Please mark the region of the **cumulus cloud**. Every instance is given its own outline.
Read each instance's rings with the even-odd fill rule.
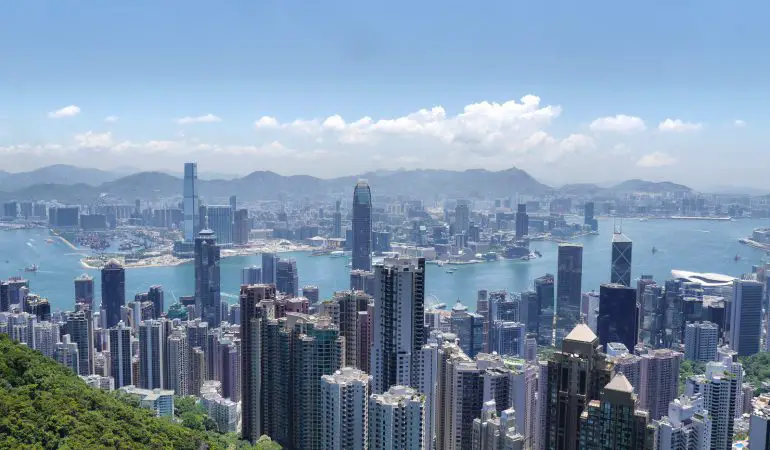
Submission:
[[[609,132],[626,133],[643,131],[647,128],[644,122],[641,118],[634,116],[629,116],[624,114],[620,114],[615,116],[602,117],[595,120],[589,125],[590,130],[596,132]]]
[[[560,142],[560,148],[569,153],[575,152],[581,150],[581,149],[592,148],[595,146],[593,139],[583,134],[573,134]]]
[[[734,122],[734,126],[741,128],[745,127],[747,125],[745,121],[740,119],[736,119]]]
[[[108,148],[113,145],[112,132],[102,133],[94,133],[91,131],[86,132],[86,133],[75,135],[74,139],[78,147],[86,149]]]
[[[120,119],[116,116],[113,115],[105,117],[104,121],[108,123],[114,123],[118,121]]]
[[[663,152],[652,152],[654,153],[647,154],[643,156],[637,161],[636,165],[639,167],[649,168],[667,166],[672,165],[676,163],[676,159],[668,154]]]
[[[264,128],[278,128],[278,122],[274,117],[264,116],[255,122],[255,126],[257,129]]]
[[[658,127],[660,131],[671,132],[685,132],[696,131],[702,128],[702,124],[698,123],[693,123],[685,122],[680,119],[674,119],[668,118],[661,122]]]
[[[175,119],[175,122],[180,125],[192,124],[203,123],[210,123],[221,122],[222,120],[221,118],[215,115],[209,113],[205,115],[192,117],[191,116]]]
[[[79,107],[75,105],[69,105],[57,110],[48,113],[48,117],[56,119],[60,118],[73,117],[79,114],[81,111]]]

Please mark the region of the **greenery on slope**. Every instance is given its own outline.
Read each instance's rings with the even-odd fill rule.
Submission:
[[[745,373],[744,379],[744,383],[751,383],[755,389],[755,393],[758,394],[767,391],[762,388],[762,382],[766,382],[770,381],[770,352],[763,352],[747,357],[740,358],[740,361],[743,365]]]
[[[706,366],[705,363],[687,360],[683,360],[680,365],[679,386],[679,394],[681,395],[684,393],[686,381],[690,376],[704,374]]]
[[[0,334],[0,448],[91,449],[107,448],[130,449],[136,448],[219,449],[254,448],[268,450],[279,449],[278,445],[266,439],[253,447],[238,440],[232,435],[225,435],[189,428],[166,419],[156,418],[148,411],[131,405],[113,394],[91,388],[68,369],[32,350],[13,342],[5,334]]]

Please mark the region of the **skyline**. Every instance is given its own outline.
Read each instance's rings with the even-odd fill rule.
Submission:
[[[79,12],[47,0],[30,4],[3,4],[0,14],[11,19],[0,32],[0,50],[14,66],[0,75],[0,153],[7,157],[6,170],[25,171],[44,164],[67,163],[109,169],[130,165],[141,170],[178,170],[184,161],[195,160],[210,171],[243,175],[256,170],[269,170],[283,175],[306,174],[327,178],[382,169],[500,169],[517,166],[550,186],[581,182],[607,183],[632,178],[675,181],[702,189],[705,183],[732,184],[723,174],[740,172],[740,187],[769,188],[761,164],[750,164],[765,155],[770,91],[762,78],[769,64],[757,55],[769,53],[770,32],[761,25],[770,7],[760,2],[745,2],[742,9],[714,2],[668,5],[662,15],[656,5],[618,5],[602,1],[586,5],[510,5],[496,1],[483,5],[441,5],[433,1],[409,6],[410,16],[401,14],[407,4],[361,5],[335,1],[308,8],[275,1],[211,6],[199,1],[159,5],[144,1],[118,6],[91,2]]]

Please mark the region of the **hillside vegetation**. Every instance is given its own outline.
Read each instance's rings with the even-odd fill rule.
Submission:
[[[91,449],[107,448],[128,449],[140,448],[163,449],[219,449],[254,448],[267,450],[280,449],[278,445],[267,439],[253,446],[224,435],[189,428],[166,419],[156,418],[148,411],[128,404],[113,394],[89,387],[71,371],[39,353],[13,342],[5,334],[0,334],[0,448]]]

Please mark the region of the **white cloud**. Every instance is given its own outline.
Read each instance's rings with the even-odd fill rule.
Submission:
[[[191,117],[190,116],[177,119],[175,119],[175,122],[180,125],[202,123],[211,123],[220,122],[223,120],[219,117],[209,113],[203,116]]]
[[[643,156],[637,161],[636,165],[639,167],[651,168],[672,165],[676,163],[676,159],[666,153],[662,152],[654,152]]]
[[[668,118],[661,122],[658,127],[660,131],[671,132],[683,132],[696,131],[702,128],[702,124],[698,123],[691,123],[685,122],[680,119],[674,119]]]
[[[278,122],[274,117],[264,116],[255,122],[255,127],[259,129],[262,128],[278,128]]]
[[[611,132],[626,133],[644,131],[646,128],[644,121],[639,117],[620,114],[618,115],[599,118],[593,121],[589,126],[590,130],[596,132]]]
[[[594,148],[595,144],[593,139],[583,134],[573,134],[561,141],[559,145],[561,149],[568,153],[571,153],[582,149],[589,148]]]
[[[109,132],[100,134],[89,131],[85,133],[76,135],[75,134],[74,139],[78,147],[88,149],[107,148],[113,145],[112,133]]]
[[[81,111],[79,107],[74,105],[69,105],[57,110],[48,113],[48,118],[59,118],[72,117],[78,115]]]
[[[745,121],[740,119],[736,119],[734,122],[734,126],[741,128],[745,127],[747,125]]]
[[[105,117],[104,121],[108,123],[114,123],[118,121],[120,119],[116,116],[113,115]]]
[[[632,152],[629,146],[623,143],[619,143],[615,145],[614,145],[610,151],[610,154],[613,155],[619,156],[626,155]]]

